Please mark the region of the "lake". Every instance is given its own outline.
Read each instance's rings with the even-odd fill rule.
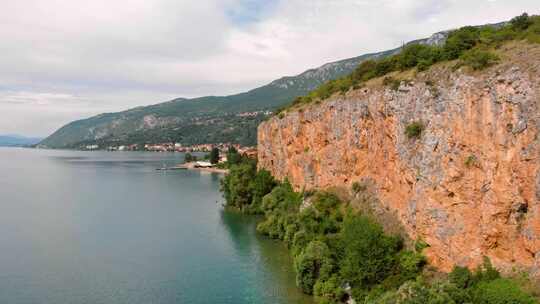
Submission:
[[[220,175],[195,171],[155,171],[159,167],[183,162],[183,153],[110,152],[87,152],[0,148],[0,303],[20,304],[40,303],[145,303],[312,303],[311,298],[300,293],[295,284],[291,258],[283,244],[255,234],[256,218],[222,210],[223,200],[219,191]]]

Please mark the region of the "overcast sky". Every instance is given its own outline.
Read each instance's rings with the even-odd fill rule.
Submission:
[[[395,47],[407,41],[428,36],[434,32],[470,24],[480,24],[506,20],[525,11],[534,14],[539,14],[538,0],[258,0],[19,0],[2,2],[0,18],[0,134],[13,133],[45,137],[67,122],[104,112],[118,111],[137,106],[157,103],[179,97],[232,94],[259,86],[285,75],[295,75],[328,62]]]

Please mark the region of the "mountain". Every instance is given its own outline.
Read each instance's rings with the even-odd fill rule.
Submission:
[[[326,82],[351,73],[361,61],[385,57],[397,53],[401,48],[368,54],[325,64],[317,68],[308,70],[296,76],[283,77],[261,87],[239,94],[227,96],[209,96],[191,99],[181,98],[150,106],[134,108],[123,112],[101,114],[90,118],[72,122],[64,126],[41,142],[40,146],[51,148],[78,148],[91,144],[97,144],[101,146],[137,143],[178,142],[186,144],[229,142],[239,143],[243,145],[256,145],[256,126],[270,115],[267,111],[273,111],[291,102],[295,97],[304,95]],[[437,33],[428,38],[409,42],[433,45],[443,44],[448,32],[448,31]]]
[[[6,146],[10,147],[21,146],[29,146],[34,145],[38,143],[42,140],[42,138],[38,138],[26,137],[18,135],[0,135],[0,146],[6,147]]]

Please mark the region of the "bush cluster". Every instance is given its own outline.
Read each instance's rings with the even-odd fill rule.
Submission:
[[[415,121],[407,125],[405,129],[405,133],[408,139],[416,138],[419,138],[421,134],[424,129],[425,128],[423,123],[419,121]]]
[[[277,186],[263,198],[262,207],[266,219],[258,225],[257,231],[270,237],[282,240],[286,243],[294,257],[294,264],[297,277],[297,284],[305,294],[313,294],[326,303],[340,303],[351,294],[356,299],[363,299],[372,292],[378,292],[387,288],[396,288],[406,281],[418,276],[424,264],[424,257],[419,253],[405,250],[399,237],[386,235],[381,227],[370,218],[352,211],[338,197],[331,193],[318,191],[306,199],[302,193],[295,192],[287,181]],[[348,292],[344,289],[347,284],[353,289]]]
[[[462,63],[470,67],[475,70],[480,70],[488,67],[494,64],[499,61],[499,57],[496,55],[487,51],[477,49],[473,49],[466,52],[462,55]]]
[[[263,197],[271,191],[276,186],[276,181],[268,171],[264,170],[257,170],[257,164],[255,160],[240,156],[235,156],[227,161],[235,161],[228,165],[229,173],[221,181],[220,189],[226,201],[226,206],[236,208],[248,213],[260,213],[260,206]]]
[[[528,304],[537,303],[535,299],[520,289],[518,285],[512,280],[501,278],[499,272],[492,267],[488,259],[486,259],[483,265],[473,273],[469,269],[462,267],[455,267],[446,280],[430,283],[422,280],[410,281],[403,285],[397,290],[387,292],[370,303],[438,303],[461,304],[469,303],[480,304]]]
[[[405,45],[398,54],[377,60],[367,60],[362,62],[351,74],[325,83],[305,96],[295,98],[290,106],[314,102],[326,99],[338,92],[345,93],[352,87],[356,88],[361,87],[362,83],[371,79],[387,75],[388,73],[416,68],[420,71],[428,70],[435,63],[459,59],[458,66],[465,65],[477,70],[491,66],[498,61],[498,57],[488,50],[499,47],[503,43],[510,40],[519,40],[524,39],[533,43],[540,43],[540,17],[523,14],[512,19],[508,24],[501,26],[494,26],[490,25],[478,27],[467,26],[450,32],[443,46],[432,46],[416,43]],[[387,83],[393,88],[397,88],[396,81]],[[280,109],[277,113],[288,109],[285,107]]]
[[[184,162],[188,163],[191,162],[197,161],[197,156],[190,154],[192,153],[187,152],[186,154],[185,152],[184,158]]]
[[[346,202],[342,202],[334,193],[322,191],[296,192],[287,180],[280,182],[275,181],[267,170],[257,171],[255,162],[244,158],[240,163],[230,166],[230,172],[222,181],[222,189],[228,205],[239,208],[246,212],[256,212],[264,214],[264,219],[257,227],[257,231],[271,238],[284,241],[293,255],[297,286],[306,294],[313,294],[322,303],[343,303],[351,297],[358,303],[373,304],[399,304],[434,303],[464,304],[468,303],[491,304],[529,304],[536,303],[534,298],[520,289],[514,281],[502,278],[497,270],[492,267],[488,260],[473,273],[466,268],[457,267],[443,281],[428,281],[422,272],[426,262],[421,250],[430,246],[420,239],[416,242],[414,250],[406,250],[400,237],[386,234],[381,226],[368,216],[352,210]],[[353,189],[358,192],[367,191],[366,186],[356,182]]]

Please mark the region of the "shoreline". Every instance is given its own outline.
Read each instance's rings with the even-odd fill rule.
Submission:
[[[187,168],[187,169],[192,170],[197,170],[205,172],[215,173],[224,174],[228,174],[229,172],[229,170],[228,169],[212,168],[200,168],[195,167],[191,168]]]
[[[197,167],[195,163],[196,162],[190,162],[188,163],[180,164],[172,167],[160,168],[155,169],[161,171],[182,170],[196,170],[204,172],[223,174],[228,174],[229,170],[228,169],[224,169],[212,167]]]

